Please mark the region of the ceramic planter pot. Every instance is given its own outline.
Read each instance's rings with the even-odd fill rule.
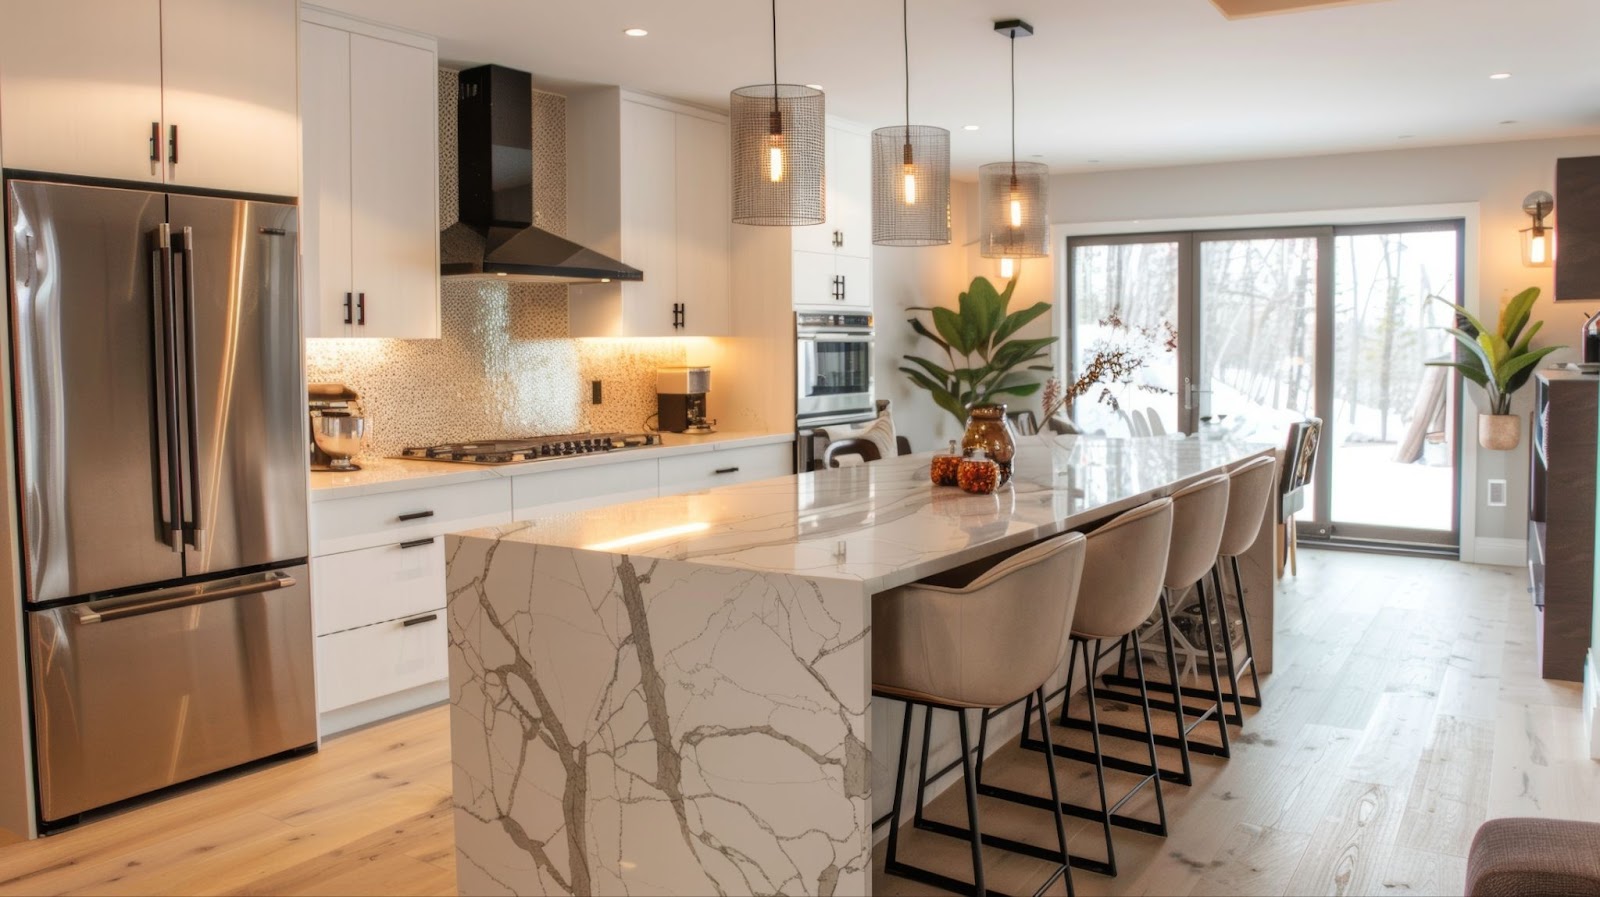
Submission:
[[[1480,415],[1478,419],[1480,445],[1487,450],[1506,451],[1517,448],[1520,443],[1521,428],[1520,423],[1521,418],[1517,415]]]

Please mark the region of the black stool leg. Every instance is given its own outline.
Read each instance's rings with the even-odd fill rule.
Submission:
[[[1071,694],[1071,687],[1075,672],[1075,667],[1077,659],[1077,640],[1072,638],[1069,650],[1069,666],[1068,675],[1063,690],[1063,697],[1060,720],[1060,725],[1065,726],[1070,725],[1069,709]],[[1093,664],[1089,663],[1086,667],[1088,677],[1093,679]]]
[[[1071,862],[1064,826],[1064,820],[1055,764],[1055,758],[1042,685],[1037,692],[1039,700],[1039,717],[1042,739],[1045,745],[1045,754],[1054,818],[1060,850],[1062,866],[1061,874],[1065,876],[1067,897],[1076,897],[1070,868]],[[1157,795],[1159,800],[1159,782]]]
[[[1090,728],[1096,776],[1101,808],[1107,860],[1105,866],[1105,875],[1117,876],[1112,829],[1112,809],[1107,796],[1103,756],[1098,719],[1097,702],[1094,691],[1094,663],[1091,657],[1089,644],[1087,640],[1077,642],[1083,649],[1086,668],[1086,696],[1090,714]],[[1098,655],[1098,640],[1093,655]]]
[[[1181,676],[1177,663],[1172,633],[1172,622],[1168,597],[1169,591],[1164,588],[1158,601],[1162,621],[1164,645],[1168,669],[1174,695],[1173,710],[1177,726],[1176,738],[1181,762],[1181,770],[1173,774],[1163,769],[1161,773],[1162,777],[1181,785],[1190,786],[1193,780],[1187,733],[1188,729],[1186,712],[1181,697]]]
[[[1222,690],[1216,662],[1216,651],[1211,623],[1211,618],[1205,581],[1207,577],[1203,576],[1194,584],[1197,590],[1201,612],[1205,646],[1207,653],[1207,665],[1212,685],[1212,691],[1215,696],[1215,715],[1221,746],[1220,757],[1231,758],[1231,750],[1224,707],[1225,699]],[[1181,707],[1181,691],[1175,691],[1175,699]]]
[[[924,811],[925,801],[925,792],[928,774],[928,767],[929,747],[931,740],[931,723],[933,710],[928,706],[925,711],[923,738],[921,750],[919,771],[914,818],[914,825],[919,828],[925,827]]]
[[[986,894],[981,847],[982,840],[977,801],[976,781],[972,764],[967,718],[964,711],[957,710],[964,782],[967,806],[968,825],[971,836],[971,847],[974,881],[973,886],[976,897],[982,897]]]
[[[895,787],[885,861],[885,873],[894,874],[899,864],[897,859],[898,843],[898,835],[909,752],[912,717],[916,705],[906,702],[905,707]],[[931,714],[931,710],[924,711]]]
[[[1137,664],[1136,669],[1144,726],[1148,736],[1147,743],[1151,769],[1159,769],[1156,740],[1154,735],[1148,696],[1148,688],[1142,664]],[[1165,838],[1168,830],[1167,818],[1163,795],[1161,775],[1152,776],[1158,811],[1159,834]]]
[[[1216,602],[1218,617],[1218,627],[1223,636],[1223,644],[1230,690],[1229,694],[1234,708],[1234,715],[1227,722],[1237,725],[1243,726],[1243,707],[1240,695],[1240,683],[1226,608],[1226,593],[1219,563],[1213,566],[1210,575],[1216,595]]]
[[[1262,694],[1256,666],[1249,616],[1245,603],[1244,587],[1238,557],[1233,555],[1230,560],[1238,598],[1241,621],[1243,626],[1248,667],[1254,691],[1253,696],[1244,698],[1244,702],[1253,706],[1262,706]]]

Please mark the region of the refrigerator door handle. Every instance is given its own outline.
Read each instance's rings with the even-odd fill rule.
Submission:
[[[85,604],[75,610],[80,625],[95,624],[151,614],[221,600],[293,587],[297,584],[296,578],[275,570],[260,578],[252,577],[246,580],[227,580],[217,583],[161,590],[143,595]]]
[[[178,251],[183,260],[183,288],[184,348],[183,353],[185,373],[186,425],[187,487],[184,491],[188,502],[188,519],[184,522],[185,540],[198,551],[205,550],[205,531],[202,521],[202,497],[200,493],[198,431],[200,421],[197,388],[197,375],[194,270],[195,272],[193,227],[185,226],[182,230]]]
[[[173,280],[173,251],[169,224],[162,223],[153,234],[152,265],[152,285],[157,314],[151,316],[157,330],[156,341],[164,350],[156,360],[160,366],[158,408],[162,431],[158,436],[159,454],[159,506],[161,532],[174,553],[183,552],[183,535],[181,519],[181,489],[177,458],[179,433],[176,403],[178,394],[175,351],[177,337],[175,316],[176,310]]]

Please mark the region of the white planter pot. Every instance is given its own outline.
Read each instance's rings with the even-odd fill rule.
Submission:
[[[1521,430],[1520,423],[1521,419],[1519,415],[1480,415],[1478,421],[1480,446],[1488,450],[1507,451],[1517,448],[1520,443]]]

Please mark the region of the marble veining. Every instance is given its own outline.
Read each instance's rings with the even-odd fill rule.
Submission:
[[[1026,441],[1013,484],[996,496],[973,496],[927,483],[927,455],[726,487],[449,536],[446,547],[458,890],[475,894],[829,894],[870,892],[871,824],[884,785],[870,757],[877,711],[870,698],[871,599],[875,591],[1094,520],[1274,447],[1222,440],[1068,438]],[[1251,615],[1270,634],[1270,580]]]

